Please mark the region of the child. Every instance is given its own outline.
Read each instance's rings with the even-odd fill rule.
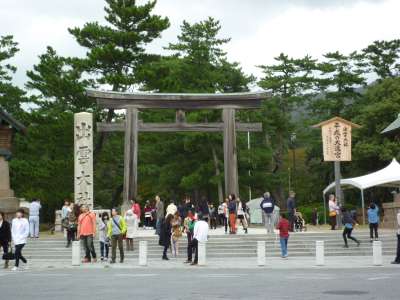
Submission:
[[[106,261],[108,260],[109,248],[109,240],[106,233],[108,220],[109,220],[109,216],[107,212],[103,212],[101,216],[101,219],[99,223],[99,237],[100,247],[101,257],[101,261]]]
[[[171,222],[172,230],[171,240],[173,255],[176,258],[178,255],[179,244],[179,240],[182,235],[181,228],[181,219],[179,215],[179,212],[176,212]]]
[[[276,228],[279,230],[280,240],[281,250],[282,258],[287,258],[288,256],[288,252],[287,247],[289,235],[289,229],[290,225],[288,220],[287,220],[285,215],[283,212],[279,221]]]

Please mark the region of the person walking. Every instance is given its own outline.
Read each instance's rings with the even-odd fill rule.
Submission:
[[[195,252],[195,256],[194,261],[190,264],[193,265],[197,265],[198,263],[198,244],[201,242],[207,242],[208,238],[209,225],[208,224],[203,218],[200,214],[198,217],[198,221],[196,222],[195,223],[193,231],[193,238],[192,243],[193,251]]]
[[[110,242],[108,237],[107,234],[109,218],[109,214],[107,212],[103,212],[100,219],[98,227],[99,227],[99,237],[100,249],[101,261],[106,261],[108,260],[109,252],[109,246]]]
[[[367,212],[369,225],[370,233],[370,240],[371,244],[373,241],[374,236],[376,241],[377,239],[378,241],[378,235],[379,215],[379,210],[378,206],[374,203],[371,203]]]
[[[292,232],[294,231],[294,226],[295,216],[296,206],[295,193],[294,191],[290,191],[289,193],[289,197],[287,200],[287,206],[289,225],[290,223],[289,231]]]
[[[276,227],[279,231],[280,240],[281,252],[281,257],[283,258],[287,258],[288,256],[288,244],[289,234],[290,224],[286,217],[284,213],[282,213],[279,221]]]
[[[70,247],[71,243],[76,240],[77,231],[78,223],[78,219],[80,212],[80,207],[71,202],[68,211],[67,215],[65,219],[66,221],[67,239],[67,243],[66,248]]]
[[[331,194],[329,196],[328,208],[329,206],[329,215],[331,227],[331,230],[335,230],[336,229],[337,221],[337,215],[340,208],[339,207],[337,204],[336,198],[335,195]]]
[[[263,196],[263,200],[261,201],[260,206],[264,214],[264,220],[267,233],[273,233],[274,220],[273,215],[274,210],[275,206],[275,202],[268,191],[266,192],[265,192]]]
[[[164,217],[164,204],[159,196],[158,195],[155,197],[156,203],[155,207],[156,213],[156,234],[161,235],[161,227]]]
[[[351,235],[354,227],[356,223],[351,214],[347,209],[343,207],[341,210],[342,212],[342,224],[344,225],[343,236],[344,244],[344,248],[349,248],[347,239],[350,239],[354,241],[357,245],[358,246],[360,245],[360,241],[359,241]]]
[[[160,234],[159,245],[163,246],[163,252],[162,259],[165,260],[170,260],[167,256],[167,251],[170,246],[171,242],[171,232],[172,228],[171,223],[173,218],[173,214],[168,214],[164,221],[162,223],[160,227]]]
[[[97,261],[96,254],[93,241],[96,234],[96,228],[97,226],[96,221],[96,217],[95,213],[91,212],[87,205],[81,205],[81,213],[78,218],[78,239],[82,241],[83,246],[85,254],[85,256],[82,262],[84,263],[95,262]]]
[[[150,202],[151,201],[147,200],[144,209],[144,229],[151,229],[152,227],[152,220],[153,222],[152,213],[153,209],[150,204]]]
[[[393,264],[400,264],[400,210],[399,208],[397,215],[397,248],[396,256],[394,260],[394,261],[390,262]]]
[[[40,225],[39,219],[39,215],[41,207],[40,201],[38,199],[34,198],[31,203],[29,207],[29,217],[30,233],[30,237],[33,238],[38,238],[39,236],[39,223]]]
[[[9,248],[11,241],[11,228],[9,223],[6,219],[5,221],[5,213],[0,211],[0,247],[2,248],[3,252],[4,255],[8,254]],[[5,261],[4,268],[8,268],[9,262],[8,258]]]
[[[179,239],[180,239],[182,235],[181,226],[182,220],[178,211],[177,211],[171,221],[172,232],[171,237],[172,253],[175,258],[178,256],[179,248]]]
[[[127,210],[124,217],[127,229],[126,234],[126,250],[129,251],[134,251],[134,238],[137,234],[138,226],[138,219],[136,214],[134,214],[132,210]]]
[[[124,259],[123,238],[124,234],[126,234],[127,230],[126,224],[124,218],[120,216],[116,208],[113,208],[111,212],[111,218],[108,224],[107,236],[111,241],[112,252],[111,263],[112,264],[116,263],[116,250],[117,245],[120,253],[120,263],[123,263]]]
[[[12,221],[11,232],[12,236],[12,240],[15,246],[15,265],[12,270],[15,271],[19,269],[19,262],[21,259],[24,264],[27,264],[27,260],[22,256],[22,250],[26,243],[28,238],[30,229],[28,220],[24,216],[24,209],[18,209],[16,213],[16,217]]]
[[[192,211],[188,211],[187,217],[184,220],[184,232],[186,233],[187,237],[187,260],[183,263],[192,263],[192,259],[193,247],[192,243],[194,226],[195,224],[195,219],[193,214]]]
[[[238,224],[236,226],[237,228],[240,222],[246,235],[248,232],[248,223],[246,217],[246,204],[239,199],[241,198],[237,198],[237,222]]]
[[[229,218],[230,230],[230,234],[236,234],[236,223],[237,209],[236,198],[234,194],[230,194],[228,198],[229,200],[228,204]]]

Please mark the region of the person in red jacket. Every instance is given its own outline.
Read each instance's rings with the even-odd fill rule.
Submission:
[[[288,245],[289,232],[290,224],[286,217],[284,213],[282,213],[279,221],[276,228],[279,230],[280,237],[280,241],[282,258],[287,258],[288,256],[287,243]]]
[[[131,204],[132,204],[131,208],[133,212],[137,217],[138,221],[138,225],[140,223],[141,213],[141,209],[139,203],[134,200],[131,200]]]

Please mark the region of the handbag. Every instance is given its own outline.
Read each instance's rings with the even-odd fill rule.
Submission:
[[[10,245],[10,249],[8,253],[4,253],[2,257],[3,260],[15,260],[15,254],[14,254],[11,246]]]
[[[336,211],[330,211],[329,214],[330,217],[335,217],[337,215]]]

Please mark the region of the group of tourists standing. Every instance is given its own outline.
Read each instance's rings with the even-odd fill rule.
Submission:
[[[237,234],[237,230],[240,224],[241,224],[246,235],[248,232],[248,225],[249,215],[248,208],[245,202],[241,201],[240,198],[236,197],[234,194],[230,194],[226,200],[220,204],[218,208],[218,217],[220,225],[224,226],[226,235],[228,232],[228,226],[229,228],[229,234]]]
[[[131,208],[126,211],[124,216],[121,216],[117,208],[112,208],[110,217],[108,212],[101,213],[98,218],[95,213],[91,211],[87,205],[77,205],[68,201],[65,202],[61,212],[62,218],[62,226],[66,232],[67,240],[66,247],[70,247],[72,241],[80,240],[84,249],[85,256],[82,263],[97,262],[97,257],[94,245],[94,239],[98,231],[101,261],[107,261],[109,257],[109,249],[111,246],[111,259],[110,263],[116,263],[116,253],[118,248],[120,256],[120,262],[124,262],[125,253],[122,241],[126,240],[126,251],[134,251],[134,245],[133,241],[137,234],[137,230],[139,225],[141,210],[139,204],[132,200],[131,203]]]
[[[199,243],[208,241],[209,223],[211,219],[210,211],[205,208],[209,206],[205,201],[196,208],[191,202],[189,198],[186,198],[182,206],[185,209],[180,211],[176,205],[173,202],[168,205],[165,212],[165,218],[163,218],[164,214],[164,204],[158,195],[156,196],[158,215],[161,219],[158,219],[159,229],[156,233],[159,235],[159,245],[163,247],[162,260],[169,260],[167,253],[169,248],[175,259],[178,255],[179,243],[180,238],[185,234],[187,238],[187,260],[184,262],[193,265],[198,265],[198,251]]]

